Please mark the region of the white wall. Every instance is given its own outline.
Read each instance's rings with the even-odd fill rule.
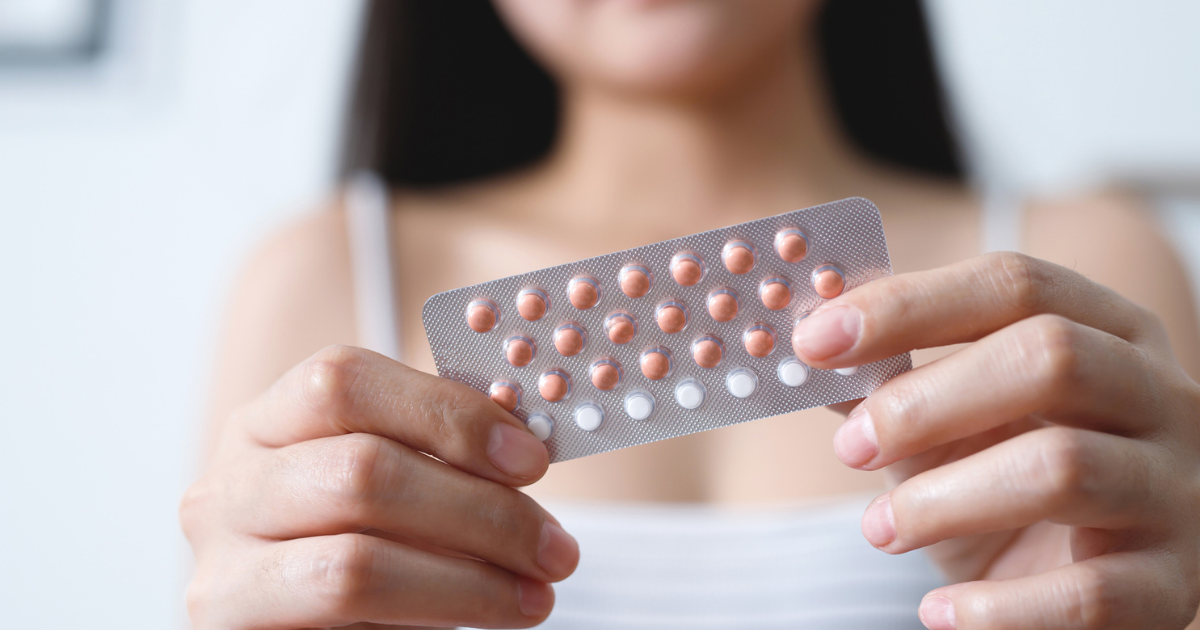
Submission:
[[[1200,20],[1200,3],[1181,0],[1008,0],[998,1],[927,0],[940,64],[947,78],[950,101],[961,121],[973,162],[984,179],[1022,190],[1049,190],[1092,185],[1114,178],[1200,182],[1200,37],[1195,36]]]
[[[6,334],[0,359],[0,628],[168,628],[180,625],[187,553],[174,516],[178,498],[192,475],[207,372],[221,303],[236,263],[265,231],[326,193],[359,3],[351,0],[147,0],[120,4],[121,46],[99,70],[62,70],[48,75],[0,70],[0,328]]]

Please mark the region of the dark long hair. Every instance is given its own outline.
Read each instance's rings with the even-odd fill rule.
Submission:
[[[526,164],[544,155],[555,141],[559,104],[556,83],[517,45],[488,0],[370,0],[344,139],[342,174],[367,168],[381,175],[390,185],[413,187],[436,186],[491,175]],[[850,138],[869,156],[911,169],[951,177],[962,176],[959,157],[944,112],[921,0],[828,0],[819,15],[818,34],[824,69],[840,121]]]

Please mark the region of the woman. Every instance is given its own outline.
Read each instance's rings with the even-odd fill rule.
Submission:
[[[478,76],[429,72],[463,50],[421,46],[454,34],[491,45],[487,8],[471,4],[375,2],[371,10],[350,162],[380,170],[392,185],[392,263],[379,266],[395,277],[404,364],[352,347],[365,331],[357,329],[352,261],[365,256],[349,242],[342,207],[319,214],[271,239],[251,261],[235,297],[217,382],[214,450],[208,472],[184,497],[180,516],[198,560],[188,606],[197,628],[306,628],[354,624],[528,627],[545,620],[556,603],[551,586],[576,570],[581,548],[565,529],[591,527],[584,511],[558,521],[543,505],[569,499],[724,504],[791,504],[788,518],[854,528],[811,499],[874,492],[860,525],[867,542],[890,555],[925,548],[948,580],[919,601],[919,617],[928,628],[1183,628],[1195,617],[1200,597],[1200,387],[1187,376],[1200,373],[1195,317],[1181,266],[1133,200],[1112,193],[1028,207],[1021,254],[980,255],[979,202],[961,184],[884,165],[862,149],[933,170],[953,170],[953,160],[928,133],[870,147],[871,127],[905,105],[885,76],[850,78],[830,70],[831,95],[821,63],[865,44],[863,8],[846,0],[778,2],[495,0],[503,21],[556,82],[517,72],[497,85],[494,71],[520,54],[502,42],[473,54]],[[548,466],[546,451],[521,423],[477,391],[432,376],[418,313],[425,297],[442,290],[857,195],[881,207],[897,274],[830,301],[793,331],[794,352],[817,369],[853,366],[901,352],[961,344],[955,352],[918,353],[918,368],[893,380],[841,417],[826,410],[786,416]],[[775,618],[748,612],[728,626],[910,627],[913,615],[854,616],[891,591],[869,579],[873,560],[846,557],[839,562],[848,582],[818,599],[793,590],[763,600],[767,608],[801,598],[819,616]],[[521,95],[540,94],[550,106],[523,112],[544,123],[554,114],[553,85],[560,91],[558,133],[536,134],[503,118]],[[435,111],[458,126],[448,131],[420,125],[422,87],[462,94]],[[649,533],[635,512],[613,507],[624,527],[629,546]],[[627,625],[663,623],[623,616],[620,597],[593,618]],[[623,577],[693,559],[667,550]],[[721,571],[754,573],[763,558],[727,558]],[[773,541],[815,550],[815,537],[790,533]],[[703,527],[716,515],[689,511],[678,526]],[[730,544],[763,531],[720,526]],[[407,37],[382,37],[386,24],[408,24]],[[640,584],[664,601],[673,584]],[[479,103],[480,120],[453,109]],[[840,15],[852,28],[833,32],[829,22]],[[792,567],[809,571],[807,550]],[[702,615],[686,624],[719,626]],[[887,22],[889,35],[911,24]],[[442,18],[464,32],[436,28]],[[496,173],[528,157],[526,167]],[[697,596],[692,611],[713,603]]]

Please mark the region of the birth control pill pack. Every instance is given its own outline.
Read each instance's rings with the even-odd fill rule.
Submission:
[[[444,292],[431,297],[423,307],[423,321],[440,376],[476,387],[519,418],[547,445],[552,463],[762,418],[865,397],[890,378],[912,368],[908,353],[846,370],[817,370],[804,365],[791,351],[791,334],[796,323],[826,301],[892,271],[878,208],[865,199],[853,198]]]

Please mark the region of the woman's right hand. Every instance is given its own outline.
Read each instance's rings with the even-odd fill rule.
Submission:
[[[530,627],[544,620],[555,602],[551,583],[572,574],[579,559],[578,545],[539,504],[513,488],[537,481],[548,468],[548,452],[520,421],[479,392],[464,385],[419,372],[374,353],[351,347],[330,347],[291,370],[262,395],[233,414],[225,428],[209,471],[185,493],[180,510],[181,525],[194,550],[197,570],[188,590],[188,610],[196,629],[338,627],[360,622],[388,625]]]

